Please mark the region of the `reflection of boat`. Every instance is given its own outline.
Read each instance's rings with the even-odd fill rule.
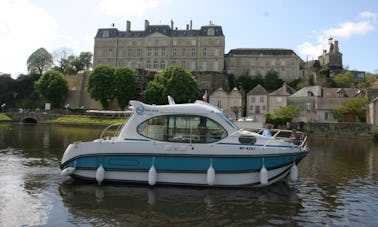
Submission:
[[[75,221],[79,220],[83,223],[89,219],[91,225],[116,226],[183,226],[204,225],[208,226],[215,225],[251,225],[251,216],[258,223],[267,225],[273,216],[275,220],[285,220],[296,215],[302,207],[301,201],[294,188],[284,182],[278,182],[270,187],[260,188],[240,188],[236,189],[222,188],[184,187],[165,186],[149,187],[134,185],[109,184],[98,187],[93,184],[84,184],[79,181],[72,184],[60,184],[59,189],[63,204],[71,216],[75,216]]]
[[[175,104],[173,99],[169,97],[169,105],[148,105],[138,101],[131,101],[134,112],[126,124],[116,131],[117,135],[107,138],[103,136],[91,142],[76,142],[68,146],[61,161],[62,175],[70,175],[75,178],[97,180],[99,184],[103,181],[146,183],[150,185],[161,184],[216,186],[259,186],[271,184],[284,178],[290,173],[293,180],[298,176],[296,164],[307,155],[308,151],[305,140],[300,146],[292,144],[284,140],[273,137],[268,138],[256,133],[238,129],[222,112],[210,104],[200,101],[188,104]]]

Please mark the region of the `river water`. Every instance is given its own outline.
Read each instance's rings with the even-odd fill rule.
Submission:
[[[68,177],[60,177],[59,163],[65,148],[70,142],[96,139],[100,135],[102,128],[61,127],[63,126],[9,124],[1,123],[0,128],[0,226],[174,226],[324,226],[378,226],[378,144],[366,139],[331,139],[322,137],[310,138],[311,153],[299,164],[299,181],[295,183],[281,182],[265,188],[249,189],[225,189],[158,186],[154,187],[119,184],[106,184],[100,187],[93,183],[87,184],[74,182]]]

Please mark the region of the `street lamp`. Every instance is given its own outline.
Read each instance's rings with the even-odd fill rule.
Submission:
[[[68,104],[65,105],[66,111],[66,115],[68,115],[68,110],[70,105]]]
[[[6,104],[4,102],[1,106],[3,112],[5,112],[5,110]]]

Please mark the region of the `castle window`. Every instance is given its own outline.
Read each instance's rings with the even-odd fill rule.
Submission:
[[[207,48],[203,48],[203,56],[207,56]]]
[[[160,69],[165,69],[166,65],[165,67],[165,61],[161,61],[160,65]]]
[[[192,55],[193,57],[196,56],[196,48],[192,48]]]

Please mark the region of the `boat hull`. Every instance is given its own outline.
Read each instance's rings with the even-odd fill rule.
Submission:
[[[306,156],[307,152],[297,152],[293,153],[279,154],[267,156],[255,155],[231,156],[204,156],[172,155],[169,156],[156,154],[154,155],[123,155],[117,154],[90,156],[79,156],[63,164],[61,168],[73,167],[75,170],[71,176],[75,178],[80,179],[96,181],[96,176],[97,170],[100,165],[105,169],[104,181],[132,183],[151,184],[149,181],[151,167],[155,168],[157,173],[153,176],[155,184],[210,186],[229,187],[252,186],[263,186],[271,184],[283,179],[289,174],[292,166],[297,163]],[[263,167],[267,169],[267,183],[261,184],[261,170]],[[209,167],[214,169],[212,182],[209,184]]]

